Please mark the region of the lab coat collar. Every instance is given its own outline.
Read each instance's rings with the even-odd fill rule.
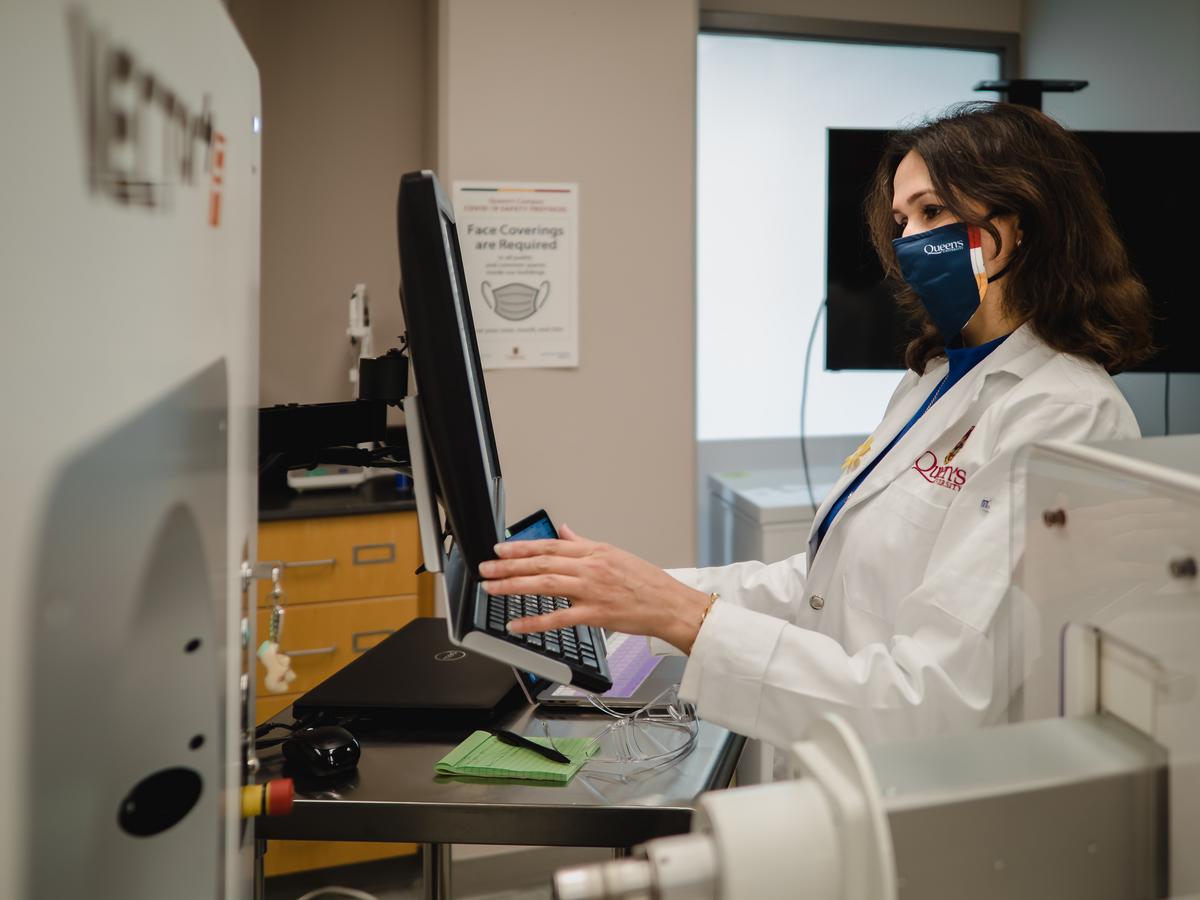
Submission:
[[[897,443],[848,500],[826,534],[826,541],[850,510],[876,494],[908,468],[919,453],[912,450],[918,444],[924,446],[956,423],[978,399],[991,378],[1004,373],[1022,379],[1042,365],[1055,352],[1036,335],[1030,323],[1026,322],[1020,326],[999,346],[956,384],[927,411]],[[946,373],[948,362],[944,359],[929,368],[893,406],[873,433],[872,449],[860,459],[859,466],[869,465],[884,449],[930,394]],[[816,551],[818,529],[832,506],[861,469],[845,472],[823,502],[814,518],[808,544],[810,565]]]

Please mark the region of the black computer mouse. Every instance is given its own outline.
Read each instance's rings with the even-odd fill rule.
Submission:
[[[355,769],[361,755],[361,745],[351,732],[339,726],[323,725],[301,729],[293,733],[282,745],[282,753],[289,763],[305,774],[320,778],[325,778],[344,774]]]

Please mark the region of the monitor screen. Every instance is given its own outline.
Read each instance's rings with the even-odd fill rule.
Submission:
[[[1076,132],[1096,158],[1102,172],[1104,193],[1134,268],[1149,290],[1153,305],[1155,344],[1159,351],[1138,370],[1200,372],[1200,355],[1190,351],[1187,342],[1200,328],[1200,309],[1190,268],[1190,212],[1200,207],[1200,180],[1186,176],[1200,155],[1200,132]],[[903,369],[903,348],[912,335],[911,325],[896,308],[868,236],[863,211],[865,195],[887,138],[886,130],[830,129],[828,133],[826,366],[830,369]]]
[[[403,287],[401,295],[413,376],[421,404],[423,431],[436,482],[435,487],[451,533],[467,566],[472,570],[483,560],[495,558],[494,545],[502,539],[504,510],[501,474],[453,210],[431,171],[404,174],[400,182],[397,216]]]

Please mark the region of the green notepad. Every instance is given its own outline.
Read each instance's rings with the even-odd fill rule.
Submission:
[[[504,744],[487,731],[476,731],[436,763],[436,771],[443,775],[462,775],[488,778],[533,780],[560,783],[568,782],[591,756],[597,752],[598,747],[590,738],[556,738],[552,746],[571,759],[570,763],[555,762],[529,749]],[[533,737],[531,741],[550,747],[549,739]]]

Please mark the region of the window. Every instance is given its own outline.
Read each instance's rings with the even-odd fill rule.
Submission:
[[[978,81],[1000,78],[999,51],[701,33],[698,48],[697,437],[700,441],[798,436],[805,347],[825,289],[825,132],[828,127],[888,128],[922,119],[957,101],[998,97],[971,90]],[[876,427],[900,372],[828,372],[824,366],[824,333],[819,330],[813,343],[806,422],[810,436],[862,434]]]

